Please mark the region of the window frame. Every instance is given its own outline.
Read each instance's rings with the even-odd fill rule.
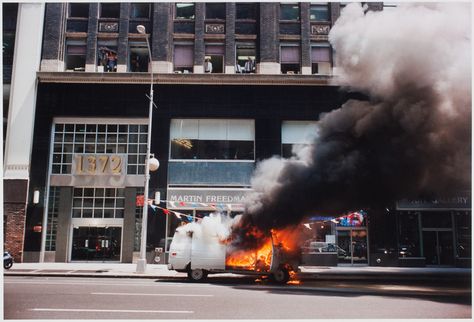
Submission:
[[[254,22],[258,20],[258,14],[259,10],[258,3],[243,2],[239,3],[240,2],[236,3],[236,14],[235,12],[236,21],[245,21]],[[238,7],[240,6],[254,6],[255,13],[255,17],[253,18],[239,18],[239,14]]]

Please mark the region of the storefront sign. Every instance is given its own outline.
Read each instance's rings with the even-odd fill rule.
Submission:
[[[89,175],[96,176],[103,175],[120,176],[126,174],[126,167],[125,167],[127,158],[125,154],[75,154],[73,159],[72,170],[72,175]]]
[[[179,189],[169,188],[167,197],[168,203],[168,208],[209,208],[236,207],[234,206],[242,207],[245,199],[246,195],[252,189]]]
[[[471,198],[470,194],[459,195],[461,196],[443,198],[427,199],[404,199],[397,202],[397,210],[452,210],[450,209],[459,210],[471,210]]]

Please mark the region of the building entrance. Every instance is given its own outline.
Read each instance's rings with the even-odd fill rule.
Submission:
[[[423,250],[427,265],[440,265],[453,266],[454,264],[453,232],[450,230],[423,230]]]
[[[338,252],[338,264],[368,264],[367,232],[366,228],[356,228],[342,229],[338,228],[337,234]]]
[[[122,227],[92,227],[80,226],[73,228],[72,242],[71,259],[73,261],[120,261],[121,249],[121,237]]]

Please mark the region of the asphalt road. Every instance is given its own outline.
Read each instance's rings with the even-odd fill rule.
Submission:
[[[257,281],[253,278],[210,278],[207,283],[191,283],[184,280],[108,278],[22,277],[4,276],[4,319],[78,319],[82,320],[95,319],[235,319],[331,319],[393,318],[471,318],[472,313],[471,298],[471,285],[433,282],[414,283],[413,281],[405,282],[359,281],[304,281],[298,285],[272,285],[264,281]]]

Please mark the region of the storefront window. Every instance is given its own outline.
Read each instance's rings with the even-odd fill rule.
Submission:
[[[171,159],[217,160],[254,160],[254,124],[253,120],[230,120],[208,119],[176,119],[171,121]]]
[[[422,227],[425,228],[452,228],[451,215],[450,213],[435,211],[430,212],[426,211],[425,210],[422,214]]]
[[[399,257],[420,257],[420,242],[419,219],[419,213],[407,213],[403,212],[398,214],[398,222],[399,244]]]
[[[454,212],[454,217],[456,233],[456,256],[460,258],[471,258],[472,254],[471,243],[471,215],[466,212]]]

